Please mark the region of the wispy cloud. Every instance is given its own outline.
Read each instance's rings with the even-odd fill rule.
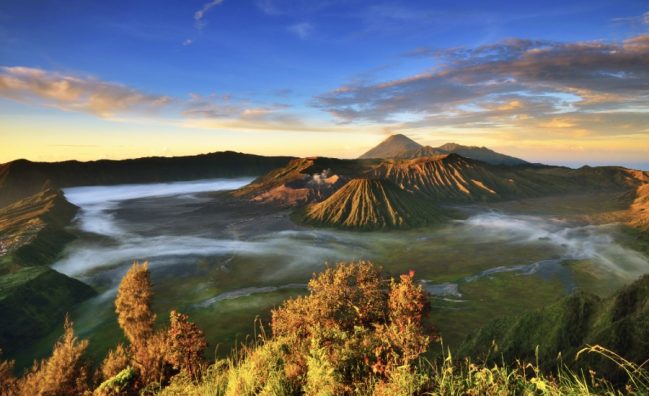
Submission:
[[[184,105],[183,117],[187,120],[184,124],[206,128],[273,130],[307,130],[313,128],[308,125],[297,115],[290,112],[290,106],[281,103],[267,104],[258,104],[246,99],[234,98],[228,95],[211,95],[207,96],[192,94],[189,101]]]
[[[312,0],[255,0],[255,4],[259,10],[266,14],[271,16],[286,15],[306,15],[313,14],[340,3],[344,3],[348,0],[320,0],[316,1]]]
[[[194,23],[196,30],[200,31],[206,26],[207,22],[204,20],[207,13],[213,8],[222,4],[224,0],[212,0],[203,5],[201,9],[195,11],[194,16]],[[188,38],[182,42],[182,46],[190,46],[195,42],[196,38]]]
[[[224,0],[213,0],[204,4],[202,8],[194,13],[194,18],[197,28],[200,29],[204,27],[205,23],[203,20],[207,12],[211,9],[223,3]]]
[[[291,32],[295,34],[301,39],[305,39],[309,37],[313,31],[314,27],[311,23],[307,22],[301,22],[289,26],[288,29]]]
[[[107,82],[91,77],[83,77],[58,73],[36,68],[22,67],[3,67],[0,71],[0,96],[21,102],[58,108],[67,111],[74,111],[90,113],[102,117],[109,117],[119,113],[135,111],[154,111],[170,104],[173,100],[167,96],[149,94],[121,84]]]
[[[616,23],[627,24],[634,26],[643,25],[649,25],[649,10],[641,15],[632,16],[628,17],[617,17],[612,19],[612,22]]]
[[[649,35],[639,35],[620,42],[604,42],[600,41],[564,43],[515,39],[474,48],[458,48],[443,50],[420,48],[408,55],[435,57],[435,63],[443,65],[419,74],[397,80],[374,83],[349,84],[314,98],[316,107],[326,110],[339,120],[348,123],[369,122],[379,124],[390,124],[405,128],[447,127],[496,128],[552,128],[561,133],[597,134],[606,133],[605,128],[614,128],[621,133],[648,134],[649,102]]]

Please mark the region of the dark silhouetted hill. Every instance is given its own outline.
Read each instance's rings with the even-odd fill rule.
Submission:
[[[85,185],[104,185],[134,183],[150,183],[225,177],[257,176],[285,165],[292,157],[269,157],[226,151],[192,156],[172,157],[152,157],[124,160],[102,160],[85,162],[75,161],[53,162],[49,163],[18,160],[0,165],[0,207],[5,206],[15,201],[39,192],[47,182],[57,188]]]

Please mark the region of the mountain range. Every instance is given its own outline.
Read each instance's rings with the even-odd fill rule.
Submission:
[[[498,153],[489,149],[448,144],[436,149],[424,147],[402,135],[393,135],[358,159],[346,160],[319,157],[295,159],[285,166],[272,171],[232,194],[236,197],[262,203],[298,208],[297,221],[313,225],[363,230],[410,227],[434,224],[444,220],[445,216],[438,216],[443,206],[468,203],[491,202],[571,194],[602,192],[616,192],[634,204],[629,209],[635,213],[630,224],[639,227],[647,227],[647,209],[649,173],[614,166],[571,168],[534,164]],[[418,221],[412,221],[415,208],[426,207],[425,215],[418,217]],[[384,155],[391,158],[377,158]],[[369,180],[362,183],[358,179]]]
[[[469,146],[465,146],[454,143],[447,143],[439,147],[423,146],[402,134],[396,134],[390,136],[381,143],[359,157],[362,159],[377,158],[384,159],[409,159],[450,154],[458,154],[466,158],[480,161],[494,165],[516,165],[527,164],[528,162],[521,159],[496,152],[485,147]]]
[[[226,151],[191,156],[171,157],[151,157],[123,160],[103,160],[83,162],[77,161],[51,162],[34,162],[26,160],[16,160],[0,165],[0,207],[39,192],[46,183],[56,188],[75,186],[165,182],[227,177],[257,176],[278,167],[284,166],[293,157],[270,157]]]
[[[65,244],[76,237],[68,227],[79,209],[67,201],[60,189],[67,186],[157,182],[222,177],[259,176],[250,184],[231,193],[232,199],[293,209],[292,219],[301,224],[366,231],[410,228],[439,224],[455,217],[453,205],[602,192],[616,193],[628,206],[628,225],[649,233],[649,173],[615,166],[571,168],[534,164],[484,148],[448,144],[435,148],[421,145],[402,135],[393,135],[358,159],[267,157],[231,152],[221,152],[188,157],[162,158],[157,157],[118,161],[108,161],[43,163],[19,160],[0,165],[0,316],[14,319],[0,324],[0,343],[8,350],[48,333],[70,307],[97,293],[83,283],[52,270],[48,266],[58,258]],[[575,295],[545,310],[523,317],[496,322],[465,343],[464,350],[477,353],[476,345],[483,345],[486,338],[497,339],[503,351],[517,357],[546,334],[560,350],[574,351],[578,344],[604,339],[629,341],[633,347],[645,352],[647,335],[641,329],[624,327],[628,316],[634,321],[646,312],[646,299],[646,277],[640,285],[614,298],[603,300],[584,294]],[[549,356],[557,351],[549,348],[545,353]],[[614,344],[620,350],[626,350],[624,345]]]

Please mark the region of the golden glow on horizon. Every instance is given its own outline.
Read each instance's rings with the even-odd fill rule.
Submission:
[[[257,131],[247,132],[173,126],[169,125],[148,125],[110,122],[106,120],[64,120],[53,122],[43,119],[24,120],[10,117],[2,122],[1,130],[0,163],[20,158],[38,161],[120,159],[148,156],[176,156],[228,150],[264,155],[325,156],[344,158],[355,158],[384,139],[390,132],[370,132],[370,128],[357,132],[352,132],[348,126],[342,127],[343,131],[319,132],[273,131]],[[449,142],[454,142],[467,145],[486,146],[494,150],[535,162],[554,163],[608,163],[612,164],[646,162],[649,157],[649,137],[643,135],[605,136],[582,138],[579,133],[562,133],[554,137],[550,130],[520,139],[515,131],[504,131],[500,129],[449,129],[442,131],[392,131],[404,133],[420,143],[436,146]],[[568,129],[562,125],[554,127],[564,131]]]

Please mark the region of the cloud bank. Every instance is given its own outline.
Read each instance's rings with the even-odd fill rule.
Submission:
[[[639,35],[620,42],[594,41],[567,43],[549,41],[514,39],[475,48],[432,49],[419,47],[405,56],[428,57],[435,66],[425,72],[397,80],[345,85],[316,97],[315,106],[328,112],[340,121],[348,123],[368,122],[379,124],[394,124],[401,128],[444,127],[478,127],[483,128],[516,127],[548,128],[582,136],[593,134],[623,133],[647,134],[649,99],[649,35]]]
[[[146,111],[155,111],[172,103],[171,97],[146,93],[124,85],[107,82],[91,77],[82,77],[58,73],[36,68],[22,67],[3,67],[0,71],[0,96],[25,103],[45,105],[67,111],[73,111],[89,113],[102,117],[108,117],[116,114],[135,110]]]

